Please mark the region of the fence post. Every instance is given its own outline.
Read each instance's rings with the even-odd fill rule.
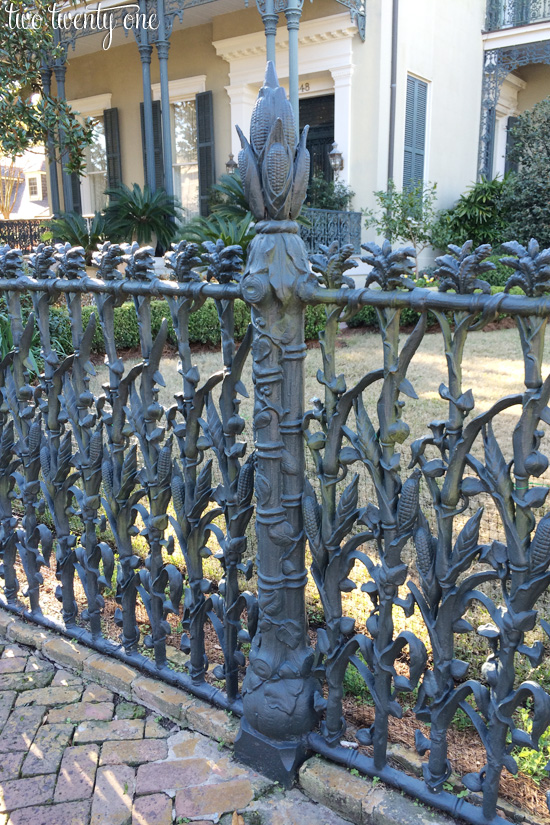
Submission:
[[[252,116],[250,145],[240,132],[243,148],[238,159],[248,201],[258,221],[256,238],[252,242],[242,285],[244,299],[251,305],[254,336],[252,352],[255,389],[254,422],[256,466],[255,480],[257,504],[256,515],[259,623],[250,654],[250,663],[243,685],[244,716],[236,746],[237,758],[289,786],[306,753],[302,738],[318,721],[313,699],[320,686],[313,673],[314,655],[308,641],[305,605],[305,543],[301,508],[304,479],[304,454],[302,429],[304,382],[304,306],[297,294],[297,284],[310,276],[306,250],[295,221],[301,209],[307,187],[309,158],[305,145],[306,131],[297,149],[292,109],[278,81],[272,63],[268,63],[266,77]]]

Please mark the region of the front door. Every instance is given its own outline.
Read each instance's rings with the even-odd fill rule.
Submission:
[[[311,155],[310,180],[313,175],[322,174],[326,181],[330,181],[334,178],[330,163],[329,156],[334,140],[334,95],[323,95],[323,96],[301,99],[299,105],[300,126],[308,125],[310,126],[307,142],[307,148]]]

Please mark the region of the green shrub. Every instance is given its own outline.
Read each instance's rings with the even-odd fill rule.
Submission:
[[[347,323],[350,328],[367,327],[378,329],[378,318],[375,307],[370,306],[365,306],[351,319]],[[417,323],[421,315],[415,310],[407,307],[402,309],[401,316],[401,324],[404,326],[411,326]],[[430,312],[428,315],[428,328],[434,326],[437,322],[435,316]]]
[[[141,245],[150,243],[154,235],[161,246],[168,248],[176,233],[176,221],[180,219],[182,209],[178,199],[161,189],[153,191],[146,185],[142,188],[134,183],[131,189],[123,184],[106,190],[106,194],[110,196],[110,201],[104,213],[106,233],[111,240],[130,242],[136,240]]]
[[[191,314],[189,322],[189,332],[190,342],[218,346],[222,340],[218,316],[213,299],[207,299],[201,308]],[[129,301],[114,310],[115,343],[118,349],[130,349],[139,348],[140,344],[138,324],[134,304]],[[65,307],[52,307],[50,311],[50,327],[53,345],[59,352],[68,353],[72,351],[71,331],[68,313]],[[168,319],[168,343],[176,345],[176,338],[168,306],[162,298],[151,302],[151,323],[154,337],[159,331],[163,318]],[[305,327],[306,339],[316,339],[325,325],[325,312],[322,306],[308,307],[306,308]],[[238,342],[243,338],[250,322],[250,309],[244,301],[235,299],[235,338]],[[102,330],[97,318],[96,329],[92,342],[92,352],[97,353],[104,353],[105,349]],[[86,326],[92,313],[97,313],[95,307],[84,307],[82,311],[83,325]]]
[[[503,255],[501,254],[495,254],[486,259],[492,262],[496,265],[496,269],[492,271],[483,274],[483,279],[487,281],[492,287],[504,287],[507,281],[513,273],[513,270],[498,262]]]
[[[326,322],[326,313],[325,308],[322,304],[317,306],[307,306],[305,316],[305,339],[308,340],[317,339],[320,332],[325,328]]]
[[[523,112],[518,118],[511,130],[512,143],[509,154],[509,161],[517,166],[517,171],[510,174],[510,179],[502,200],[502,207],[508,219],[507,240],[515,239],[526,245],[533,236],[539,241],[541,248],[550,247],[550,169],[549,152],[550,116],[550,97],[538,102],[531,110]]]
[[[337,180],[327,181],[321,171],[312,176],[309,184],[305,207],[343,211],[350,209],[351,202],[356,193],[351,188],[342,182]]]
[[[96,211],[89,227],[85,218],[75,212],[62,213],[45,224],[45,231],[41,237],[45,241],[54,243],[58,242],[71,244],[71,246],[82,246],[85,252],[87,266],[91,264],[93,252],[97,249],[98,244],[106,240],[106,225],[104,216]]]
[[[496,178],[490,180],[484,177],[480,181],[469,186],[452,208],[440,211],[432,230],[432,246],[445,251],[449,244],[461,245],[471,239],[475,247],[488,243],[496,246],[506,240],[507,226],[506,212],[503,208],[503,196],[509,184],[508,177],[502,179]]]

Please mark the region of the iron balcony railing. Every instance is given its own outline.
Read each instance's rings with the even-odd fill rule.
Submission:
[[[303,214],[310,222],[310,226],[300,226],[300,236],[304,241],[308,254],[312,254],[318,250],[321,245],[329,245],[335,240],[341,245],[351,245],[355,255],[360,254],[361,236],[361,212],[308,208],[303,210]]]
[[[486,31],[494,31],[506,28],[522,26],[527,24],[550,20],[550,0],[487,0]]]

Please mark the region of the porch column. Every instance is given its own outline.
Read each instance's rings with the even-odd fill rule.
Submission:
[[[49,176],[49,198],[52,214],[56,217],[60,211],[60,202],[54,141],[52,133],[48,129],[46,144],[46,152]],[[50,65],[43,64],[40,69],[41,76],[44,94],[49,97],[51,96],[51,85],[52,69]]]
[[[287,21],[287,27],[289,38],[289,100],[293,110],[295,121],[297,135],[300,130],[299,115],[299,73],[298,50],[299,26],[302,10],[303,0],[288,0],[284,13]]]
[[[231,150],[235,158],[237,158],[241,147],[239,137],[236,130],[236,126],[244,124],[244,128],[249,129],[252,113],[258,92],[253,91],[247,83],[240,85],[232,85],[225,87],[230,100],[231,122]]]
[[[168,68],[168,57],[170,45],[169,40],[171,24],[165,17],[165,0],[158,0],[157,5],[159,29],[156,43],[160,72],[161,108],[164,168],[165,169],[164,182],[165,191],[170,195],[174,195],[173,176],[173,168],[170,111]]]
[[[334,139],[343,155],[344,161],[344,168],[339,174],[339,178],[344,184],[349,184],[351,141],[351,83],[354,66],[350,65],[330,70],[334,83]]]
[[[143,101],[145,144],[146,168],[145,183],[153,192],[156,188],[155,173],[154,141],[151,84],[151,76],[150,67],[153,48],[149,42],[147,29],[142,27],[138,36],[138,49],[142,66]],[[140,10],[140,15],[147,15],[147,0],[140,0],[139,4]]]
[[[60,125],[59,130],[59,140],[61,148],[60,155],[62,179],[63,201],[64,212],[70,212],[74,211],[71,176],[67,171],[66,167],[68,162],[68,151],[65,144],[65,134],[64,130]],[[59,100],[66,101],[65,85],[66,63],[60,59],[55,61],[53,69],[55,75],[57,87],[57,96]]]
[[[275,0],[257,0],[257,6],[263,21],[266,40],[266,61],[272,61],[275,67],[276,57],[276,45],[275,45],[277,25],[279,16],[275,9]]]

